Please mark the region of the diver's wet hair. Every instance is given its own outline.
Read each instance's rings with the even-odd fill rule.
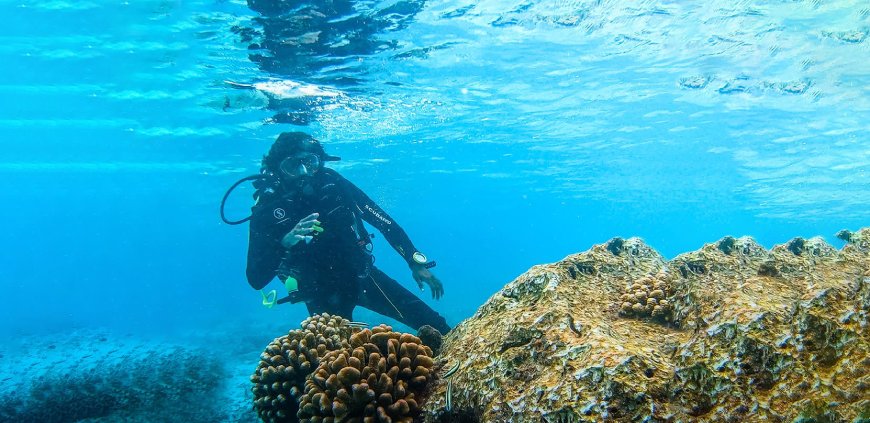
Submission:
[[[326,155],[323,148],[319,142],[308,134],[301,132],[284,132],[279,135],[267,154],[263,157],[262,168],[270,170],[276,171],[284,159],[294,154],[305,151],[316,154],[323,160],[329,160],[332,156]]]

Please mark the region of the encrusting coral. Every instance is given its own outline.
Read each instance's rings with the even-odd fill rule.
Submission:
[[[296,422],[297,405],[302,393],[306,379],[317,367],[327,353],[350,346],[349,340],[351,335],[358,330],[345,318],[323,314],[310,317],[301,323],[301,329],[292,330],[286,335],[272,341],[261,355],[259,364],[251,379],[253,384],[254,406],[261,419],[266,422]]]
[[[819,238],[797,238],[767,250],[748,237],[728,237],[667,261],[639,239],[615,239],[550,265],[535,266],[491,297],[473,316],[459,325],[445,337],[437,368],[451,369],[449,379],[437,379],[422,410],[425,422],[511,422],[674,421],[725,422],[750,421],[868,421],[870,417],[870,256],[870,227],[848,234],[847,244],[839,251]],[[659,318],[654,306],[664,303],[670,313]]]
[[[420,410],[420,402],[427,385],[433,378],[433,365],[432,350],[413,335],[393,332],[391,326],[381,325],[370,330],[366,328],[350,337],[350,349],[337,350],[326,355],[305,385],[306,393],[300,398],[300,422],[320,422],[411,423]]]

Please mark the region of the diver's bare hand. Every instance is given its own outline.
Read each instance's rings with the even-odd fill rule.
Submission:
[[[412,276],[417,283],[419,288],[423,291],[423,282],[430,286],[433,298],[437,300],[443,296],[444,292],[443,286],[439,279],[428,269],[421,265],[412,265]]]
[[[319,213],[313,213],[308,216],[300,220],[290,232],[289,232],[282,238],[281,243],[285,248],[290,248],[301,241],[310,242],[313,237],[315,226],[321,223],[316,219],[319,217]]]

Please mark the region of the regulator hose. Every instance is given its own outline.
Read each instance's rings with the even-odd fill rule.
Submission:
[[[237,225],[245,222],[251,219],[252,216],[248,216],[240,220],[234,221],[228,220],[225,214],[225,204],[229,196],[233,190],[243,183],[249,181],[257,180],[266,178],[266,175],[262,174],[255,174],[243,178],[234,183],[225,193],[221,202],[220,207],[220,214],[222,221],[230,225]]]

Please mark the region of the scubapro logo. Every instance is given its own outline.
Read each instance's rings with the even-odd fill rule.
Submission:
[[[273,212],[273,216],[277,219],[283,219],[286,215],[286,213],[284,209],[280,208],[276,208]]]
[[[367,210],[379,219],[389,225],[392,225],[392,222],[388,219],[383,216],[373,209],[368,205],[364,205],[365,209]]]

